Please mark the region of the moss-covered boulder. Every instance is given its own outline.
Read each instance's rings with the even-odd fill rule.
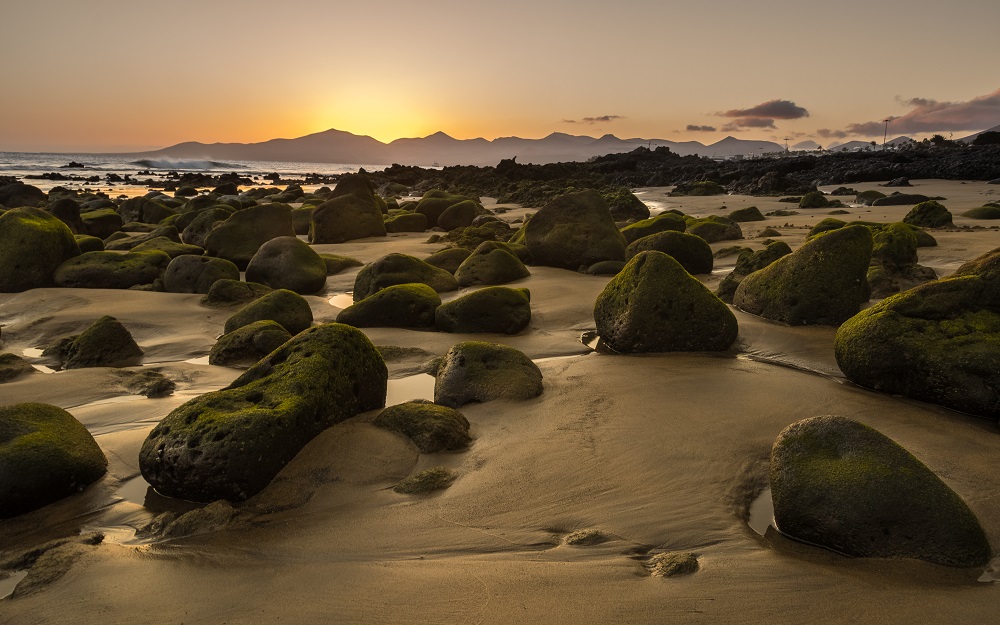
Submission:
[[[359,327],[379,327],[426,328],[434,325],[435,311],[441,304],[440,297],[434,289],[422,282],[392,285],[378,291],[342,310],[337,317],[337,322]]]
[[[764,249],[755,251],[748,249],[741,251],[734,268],[721,282],[715,294],[724,302],[731,304],[737,288],[742,280],[752,273],[768,266],[780,258],[792,253],[791,248],[785,243],[781,241],[772,241]]]
[[[435,404],[425,400],[415,400],[386,408],[373,420],[373,425],[399,433],[412,441],[422,453],[438,453],[464,450],[472,442],[469,433],[470,424],[462,413],[452,408]]]
[[[412,212],[404,212],[404,213],[393,216],[385,220],[385,228],[387,233],[420,232],[427,230],[428,225],[426,216],[420,213]]]
[[[902,447],[873,428],[843,417],[821,416],[794,423],[780,433],[772,448],[770,466],[770,479],[776,524],[781,532],[799,540],[828,548],[848,556],[888,558],[913,558],[953,567],[982,566],[990,560],[992,551],[978,520],[962,499],[922,463]]]
[[[184,243],[206,247],[206,239],[216,225],[228,219],[236,211],[228,206],[214,206],[196,212],[186,213],[180,216],[174,225],[181,231],[181,239]]]
[[[270,320],[275,321],[281,325],[293,335],[298,334],[312,325],[313,319],[312,311],[307,301],[301,295],[288,290],[280,289],[271,291],[246,305],[229,318],[226,322],[224,331],[228,334],[239,328],[260,320]]]
[[[835,344],[836,361],[847,378],[862,386],[937,404],[957,410],[994,419],[1000,418],[1000,369],[996,356],[1000,351],[1000,250],[995,250],[959,268],[952,277],[923,284],[888,298],[851,318],[838,329]]]
[[[65,342],[61,348],[63,357],[62,368],[67,369],[94,367],[120,367],[138,364],[143,353],[128,330],[112,316],[103,316],[90,325],[80,334]]]
[[[300,208],[293,208],[291,212],[291,217],[294,231],[296,235],[302,235],[307,236],[308,234],[315,206],[304,206]]]
[[[528,289],[513,289],[506,287],[487,287],[473,292],[441,305],[435,313],[435,327],[440,331],[456,333],[482,333],[517,334],[526,328],[531,321],[530,293]]]
[[[206,296],[201,299],[199,303],[204,306],[214,308],[224,308],[245,305],[271,292],[271,288],[257,283],[249,282],[242,282],[236,279],[224,279],[213,282]]]
[[[402,494],[425,495],[448,488],[457,479],[458,475],[455,471],[442,466],[438,466],[421,471],[402,480],[393,487],[394,492]]]
[[[806,209],[811,209],[826,208],[830,206],[830,202],[821,191],[810,191],[802,197],[799,203],[799,208]]]
[[[447,231],[453,230],[457,228],[471,226],[476,217],[488,214],[486,210],[476,202],[472,200],[464,200],[447,207],[438,217],[437,222],[437,226]]]
[[[20,182],[14,182],[0,186],[0,205],[16,209],[20,207],[38,207],[46,201],[47,197],[45,193],[37,187]]]
[[[862,303],[867,302],[870,296],[867,274],[872,252],[872,235],[868,228],[861,226],[849,226],[814,237],[793,253],[782,257],[768,266],[747,276],[738,286],[733,297],[734,305],[749,313],[794,325],[809,324],[838,325],[858,312]]]
[[[80,206],[77,201],[69,197],[60,197],[51,201],[51,199],[45,210],[62,221],[66,224],[74,235],[80,234],[86,232],[85,228],[80,217]]]
[[[58,407],[40,403],[23,403],[0,407],[0,518],[10,518],[42,507],[79,491],[106,473],[107,461],[99,446],[86,428],[69,413]]]
[[[76,234],[74,237],[79,247],[81,253],[84,253],[94,251],[104,251],[104,243],[102,239],[93,236],[81,234]]]
[[[137,224],[134,230],[130,229],[130,225],[125,225],[129,232],[138,232],[139,234],[112,238],[110,236],[105,242],[105,249],[112,251],[128,251],[132,250],[140,245],[156,239],[164,238],[170,241],[178,243],[181,242],[179,233],[174,226],[167,226],[157,227],[141,224]]]
[[[806,238],[811,238],[819,234],[842,228],[847,225],[846,221],[830,217],[828,217],[823,219],[811,228]]]
[[[353,267],[361,267],[364,263],[351,257],[327,253],[322,253],[318,255],[325,262],[327,275],[334,275]]]
[[[70,228],[61,220],[41,209],[28,207],[10,210],[0,215],[0,292],[19,292],[34,288],[53,286],[53,273],[62,263],[80,254],[80,249]]]
[[[713,252],[708,243],[701,237],[683,232],[671,231],[665,231],[638,239],[626,248],[626,257],[630,259],[641,252],[653,250],[662,252],[671,256],[676,260],[691,274],[711,274],[714,263]]]
[[[345,174],[325,201],[314,210],[309,231],[309,243],[340,243],[365,237],[385,237],[386,233],[381,207],[370,180],[365,174]]]
[[[156,224],[168,217],[178,213],[155,199],[140,196],[128,199],[122,202],[118,207],[118,212],[126,223],[131,222],[135,222],[151,224]]]
[[[617,228],[604,200],[597,191],[582,191],[559,196],[537,212],[525,226],[525,242],[534,264],[577,270],[581,267],[587,267],[604,260],[625,260],[625,238]]]
[[[220,337],[209,353],[209,364],[213,365],[234,367],[253,365],[292,338],[292,335],[282,326],[273,320],[261,320],[241,327]]]
[[[621,229],[621,233],[625,238],[627,245],[641,238],[664,231],[672,231],[683,232],[686,230],[687,224],[683,216],[672,213],[666,212],[654,217],[638,221]]]
[[[463,261],[454,274],[455,278],[460,286],[464,287],[476,285],[492,285],[503,284],[524,278],[530,275],[529,271],[512,250],[505,243],[487,241],[481,244]]]
[[[732,211],[727,217],[731,221],[739,223],[747,222],[764,221],[765,217],[755,205]]]
[[[294,229],[291,220],[291,208],[283,204],[263,204],[236,212],[226,220],[216,224],[205,238],[205,247],[209,255],[227,259],[237,265],[241,270],[245,270],[251,259],[260,247],[269,240],[285,236],[294,236]]]
[[[918,204],[905,215],[902,222],[920,227],[929,227],[934,228],[948,226],[952,226],[952,216],[946,207],[934,200],[929,200]]]
[[[423,283],[429,286],[439,293],[458,290],[458,283],[451,273],[408,255],[397,253],[391,253],[364,266],[356,276],[353,293],[354,300],[359,301],[386,287],[398,284]]]
[[[138,464],[145,479],[161,494],[193,501],[243,500],[261,491],[304,445],[325,429],[359,413],[383,407],[386,395],[387,370],[375,347],[360,331],[342,324],[324,324],[306,330],[253,366],[225,389],[201,395],[174,410],[153,429],[141,447]]]
[[[59,287],[81,288],[124,289],[151,284],[162,277],[171,260],[170,256],[161,251],[119,253],[107,251],[101,252],[88,252],[65,261],[54,271],[54,281]]]
[[[990,220],[1000,219],[1000,205],[996,204],[988,204],[981,207],[971,209],[962,213],[962,215],[973,219]]]
[[[484,402],[497,399],[524,400],[539,396],[543,392],[542,375],[537,366],[522,352],[504,345],[475,341],[467,341],[453,346],[443,358],[436,375],[434,394],[434,403],[457,408],[473,401]]]
[[[592,265],[586,269],[584,273],[591,275],[607,275],[612,276],[618,274],[624,267],[627,263],[624,261],[602,261]]]
[[[212,286],[219,280],[227,280],[240,281],[240,272],[236,265],[224,259],[205,256],[183,255],[172,259],[166,269],[163,276],[164,287],[167,292],[208,294]]]
[[[8,382],[29,374],[38,372],[32,365],[18,355],[11,353],[2,353],[0,356],[0,383]]]
[[[913,228],[901,222],[883,225],[873,230],[873,252],[871,264],[868,271],[868,280],[873,298],[883,298],[894,293],[911,288],[916,285],[937,278],[934,270],[917,264],[917,238]]]
[[[440,190],[432,190],[425,193],[415,207],[415,212],[419,213],[424,215],[430,228],[439,226],[438,220],[443,213],[450,207],[465,201],[469,201],[472,199],[463,196],[451,194]]]
[[[607,204],[612,217],[617,221],[638,220],[644,220],[650,217],[649,207],[627,188],[621,188],[616,190],[602,192],[602,196]]]
[[[598,333],[611,349],[624,353],[684,351],[720,351],[728,349],[736,339],[738,331],[737,320],[727,306],[691,275],[672,257],[657,251],[644,251],[632,258],[621,272],[610,281],[595,302],[594,315]]]
[[[163,236],[159,236],[144,242],[132,248],[133,252],[161,251],[167,254],[171,259],[185,255],[204,256],[205,250],[199,246],[180,243]]]
[[[898,192],[893,192],[892,194],[884,197],[873,200],[870,204],[872,206],[887,206],[910,205],[914,205],[931,200],[927,196],[919,194],[906,194]]]
[[[250,261],[246,269],[246,281],[256,282],[277,289],[286,289],[302,294],[312,294],[320,291],[326,286],[327,264],[308,244],[294,236],[274,238],[263,244]]]
[[[124,221],[118,213],[112,208],[101,208],[93,210],[81,212],[80,217],[85,229],[85,233],[102,239],[105,239],[114,233],[120,231],[124,224]]]
[[[686,182],[676,185],[669,195],[673,196],[708,196],[726,194],[726,189],[716,182],[709,180],[704,181]]]
[[[442,250],[431,255],[424,259],[426,263],[454,274],[462,263],[471,255],[471,251],[461,247],[454,247]]]
[[[714,215],[703,218],[696,218],[690,217],[686,218],[687,224],[686,233],[700,237],[709,243],[728,240],[739,240],[744,238],[742,230],[739,224],[724,217]]]

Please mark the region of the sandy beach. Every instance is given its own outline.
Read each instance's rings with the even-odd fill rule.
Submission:
[[[469,419],[474,443],[463,453],[421,454],[409,440],[370,424],[379,411],[366,412],[328,429],[306,446],[264,491],[236,507],[229,521],[202,526],[194,535],[145,541],[134,533],[163,511],[190,511],[195,504],[168,499],[146,488],[138,469],[138,450],[154,424],[183,402],[233,382],[242,370],[208,365],[206,357],[233,311],[200,306],[201,295],[116,290],[47,288],[0,295],[1,350],[25,356],[44,370],[38,350],[59,337],[77,333],[102,314],[112,314],[128,328],[146,355],[134,371],[153,368],[177,383],[175,394],[155,400],[127,393],[115,368],[91,368],[35,373],[0,386],[0,403],[45,402],[65,408],[89,429],[109,460],[108,474],[83,492],[19,517],[0,520],[0,563],[51,540],[104,533],[99,545],[73,543],[41,567],[0,581],[0,623],[377,623],[838,623],[991,622],[1000,603],[1000,559],[984,570],[953,569],[915,561],[850,558],[792,541],[770,528],[763,536],[748,525],[751,506],[767,484],[767,460],[773,440],[789,423],[820,415],[841,415],[870,425],[908,449],[962,497],[978,518],[994,550],[1000,547],[1000,482],[995,478],[1000,436],[994,421],[857,387],[843,376],[834,357],[835,327],[790,327],[734,310],[740,326],[736,345],[727,352],[618,355],[593,351],[580,337],[595,330],[594,302],[610,278],[530,265],[531,276],[509,285],[531,289],[530,328],[512,337],[371,327],[363,330],[375,345],[398,347],[389,358],[389,404],[434,396],[428,363],[462,340],[489,340],[519,349],[535,361],[544,376],[544,393],[535,399],[467,404],[459,410]],[[939,245],[919,248],[919,263],[947,277],[963,263],[1000,246],[1000,227],[960,214],[1000,198],[1000,187],[982,182],[915,180],[911,192],[944,197],[956,227],[931,230]],[[794,251],[829,209],[805,210],[773,198],[741,196],[671,197],[666,186],[635,190],[653,212],[675,208],[698,218],[756,205],[763,213],[784,209],[799,213],[741,224],[745,240],[711,243],[713,250],[739,245],[761,250],[763,228],[775,228]],[[442,248],[424,232],[312,246],[319,252],[350,256],[367,264],[392,251],[423,258]],[[357,268],[328,277],[325,291],[307,297],[316,323],[335,321],[354,285]],[[402,495],[391,490],[402,478],[439,465],[459,474],[452,487],[430,496]],[[698,573],[664,579],[649,575],[650,556],[677,550],[698,556]],[[899,222],[911,206],[849,206],[839,219]],[[713,291],[737,261],[731,254],[717,258],[712,274],[698,277]],[[569,534],[598,529],[607,540],[590,546],[567,544]],[[512,222],[537,209],[505,205],[501,218]],[[441,294],[446,302],[478,287]],[[877,183],[858,183],[854,190],[880,189]]]

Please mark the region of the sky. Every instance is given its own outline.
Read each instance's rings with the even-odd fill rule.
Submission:
[[[553,132],[714,142],[726,137],[831,144],[879,138],[890,116],[889,136],[963,136],[1000,124],[1000,72],[996,64],[996,25],[1000,20],[998,0],[827,0],[615,0],[509,0],[489,3],[443,0],[324,1],[132,0],[34,0],[3,3],[0,13],[5,32],[0,39],[0,151],[130,151],[164,147],[185,141],[250,142],[296,137],[333,128],[386,141],[443,131],[456,138],[542,137]]]

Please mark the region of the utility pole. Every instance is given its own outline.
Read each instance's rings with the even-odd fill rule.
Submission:
[[[785,147],[786,153],[787,155],[789,152],[789,147],[788,143],[791,138],[789,137],[785,137],[784,139],[785,143]]]
[[[888,123],[894,119],[891,117],[886,118],[881,121],[885,124],[883,142],[883,151],[885,151],[886,147],[887,131]]]

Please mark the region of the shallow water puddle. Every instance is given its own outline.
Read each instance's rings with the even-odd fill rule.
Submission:
[[[433,401],[434,393],[435,377],[429,374],[423,373],[396,379],[390,379],[387,384],[386,407],[403,403],[415,399],[424,399]]]
[[[43,358],[43,350],[39,348],[26,348],[22,350],[22,356],[29,358]],[[32,363],[32,366],[37,370],[43,373],[50,374],[55,373],[57,371],[45,365]]]
[[[773,501],[770,488],[765,488],[750,505],[748,524],[753,530],[761,536],[765,535],[769,527],[775,527]]]
[[[145,480],[141,474],[123,483],[117,490],[115,494],[123,500],[144,507],[147,494],[149,489],[149,485]]]
[[[0,578],[0,600],[7,598],[13,593],[18,583],[28,575],[28,570],[22,570],[20,571],[14,571],[6,574],[7,576],[3,578]]]
[[[202,365],[206,366],[210,364],[208,355],[202,357],[189,359],[183,362],[196,365]]]
[[[353,291],[332,296],[329,300],[329,302],[332,306],[343,309],[348,307],[354,304]]]
[[[604,354],[617,354],[617,352],[605,343],[595,329],[581,334],[580,339],[581,343],[582,343],[593,351]]]

